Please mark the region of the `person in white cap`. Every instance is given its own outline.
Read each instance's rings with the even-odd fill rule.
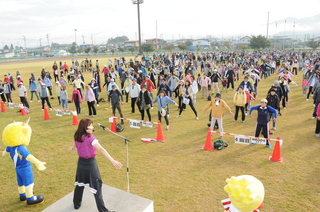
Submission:
[[[60,81],[56,81],[56,95],[58,99],[58,105],[61,105],[60,94],[61,90],[61,86],[59,82]]]
[[[27,96],[27,91],[24,85],[23,86],[23,82],[19,82],[18,87],[18,91],[21,103],[22,103],[25,107],[30,108],[26,98]]]

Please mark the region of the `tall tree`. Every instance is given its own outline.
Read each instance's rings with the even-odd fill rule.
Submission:
[[[9,50],[9,49],[8,45],[5,45],[3,49],[5,50]]]
[[[147,52],[151,52],[155,50],[154,49],[152,45],[153,44],[150,44],[144,43],[141,47],[143,51]]]
[[[75,42],[73,42],[71,48],[70,46],[69,52],[73,54],[77,53],[78,46],[77,45]]]
[[[255,36],[252,35],[251,39],[250,40],[250,47],[257,50],[262,49],[263,49],[267,48],[271,46],[271,43],[269,39],[264,36],[261,35]]]
[[[99,49],[99,47],[97,46],[93,46],[93,51],[96,55],[98,53]]]
[[[178,45],[178,48],[183,51],[187,49],[189,47],[186,45],[180,45],[182,44]]]
[[[229,50],[230,48],[231,42],[229,41],[225,41],[224,44]]]
[[[91,47],[88,47],[87,48],[86,47],[84,51],[87,55],[90,51],[91,49]]]
[[[306,43],[306,45],[314,50],[318,48],[320,45],[320,43],[318,41],[314,41],[314,39],[310,40]]]
[[[10,46],[10,50],[13,50],[14,48],[12,43]]]
[[[193,44],[191,40],[187,40],[186,42],[185,40],[185,45],[189,46],[188,47],[192,45]]]

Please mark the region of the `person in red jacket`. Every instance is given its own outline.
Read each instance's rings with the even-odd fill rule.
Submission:
[[[67,62],[64,62],[63,69],[66,75],[68,73],[69,67],[66,63]]]
[[[74,86],[74,89],[72,93],[72,97],[71,102],[74,102],[76,108],[77,114],[80,114],[81,110],[80,104],[82,103],[82,98],[80,93],[78,89],[76,89],[78,88]]]
[[[140,84],[140,88],[144,87],[142,86],[145,85],[147,86],[147,90],[151,93],[152,96],[152,93],[155,88],[155,86],[152,81],[151,81],[149,76],[147,76],[149,75],[145,76],[145,80]]]

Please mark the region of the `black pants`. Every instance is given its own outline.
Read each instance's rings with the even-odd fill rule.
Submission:
[[[136,96],[135,98],[131,98],[131,112],[134,113],[135,113],[135,105],[137,98]]]
[[[123,91],[124,86],[124,82],[121,82],[121,91],[123,95],[124,93],[124,89]]]
[[[75,106],[76,108],[77,114],[80,114],[81,112],[80,102],[78,101],[74,101]]]
[[[164,117],[165,121],[166,121],[166,125],[169,125],[169,121],[167,115],[167,113]],[[158,119],[160,122],[161,123],[162,116],[161,115],[159,110],[158,113]]]
[[[285,107],[286,107],[286,103],[288,100],[288,92],[286,92],[288,91],[284,92],[284,98],[282,100],[282,106]]]
[[[316,127],[315,132],[316,134],[320,134],[320,120],[317,119],[316,123]]]
[[[112,103],[112,114],[115,115],[116,109],[117,109],[119,113],[121,118],[123,118],[123,116],[120,105],[120,102],[115,102],[117,103]],[[121,119],[122,124],[123,123],[123,119]]]
[[[128,103],[129,92],[125,92],[126,98],[126,103]]]
[[[14,84],[15,83],[11,83],[10,85],[11,89],[11,91],[14,90],[15,91],[16,90]]]
[[[58,74],[54,74],[54,81],[59,81],[59,77]]]
[[[44,109],[44,106],[45,102],[46,102],[49,108],[52,108],[50,102],[49,103],[49,98],[47,97],[41,97],[42,103],[42,109]]]
[[[183,102],[183,98],[184,97],[180,96],[178,97],[179,107],[180,111],[182,107],[182,109],[186,109],[186,105],[181,102]]]
[[[308,95],[307,93],[307,98],[308,100],[311,92],[313,95],[312,89],[313,91],[313,86],[309,86]]]
[[[52,88],[53,87],[49,86],[47,88],[49,91],[51,97],[52,95]]]
[[[4,102],[6,102],[5,94],[3,92],[0,96],[1,96],[1,100]]]
[[[261,129],[263,130],[263,134],[264,138],[269,138],[269,123],[263,124],[261,124],[257,123],[255,134],[255,137],[259,137],[259,135],[261,131]],[[270,144],[268,139],[266,142],[266,145],[269,145]]]
[[[234,80],[232,79],[228,79],[227,90],[230,86],[231,83],[232,89],[234,89]]]
[[[94,115],[96,115],[96,111],[95,107],[94,103],[95,105],[95,101],[90,101],[92,102],[87,101],[88,108],[89,112],[89,116]]]
[[[146,111],[146,112],[148,116],[149,121],[151,122],[151,119],[150,108],[149,108],[146,110],[140,110],[141,116],[141,120],[144,120],[144,116],[145,112]]]
[[[58,98],[57,96],[59,105],[61,105],[61,100],[59,95]]]
[[[82,99],[83,98],[81,90],[81,88],[77,88],[77,89],[80,93]]]
[[[193,111],[196,117],[197,117],[197,113],[196,109],[195,109],[191,98],[190,97],[186,97],[189,99],[189,105]],[[186,106],[183,102],[182,105],[182,107],[180,109],[179,114],[180,116],[183,110],[183,107],[186,108]]]
[[[7,101],[5,102],[11,102],[12,104],[11,94],[9,93],[7,93],[5,94],[6,98]]]
[[[26,97],[20,97],[20,100],[23,105],[28,108],[30,108],[28,103]]]
[[[245,117],[244,108],[243,106],[236,106],[236,110],[234,118],[234,120],[237,120],[238,118],[239,108],[241,110],[242,116],[242,121],[245,121]]]
[[[296,75],[297,75],[297,71],[298,71],[297,67],[293,67],[292,72]]]

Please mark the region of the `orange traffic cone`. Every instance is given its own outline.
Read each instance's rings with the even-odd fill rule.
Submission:
[[[159,119],[158,121],[157,136],[155,140],[158,141],[164,142],[166,139],[167,138],[164,138],[162,131],[162,129],[161,124]]]
[[[21,107],[20,112],[21,110],[21,116],[23,116],[27,115],[27,114],[24,107],[22,103],[20,103]]]
[[[284,159],[280,157],[281,148],[280,145],[280,139],[281,141],[280,137],[277,137],[276,143],[274,149],[272,156],[269,157],[269,161],[276,162],[283,162]]]
[[[48,112],[48,109],[45,104],[44,109],[44,119],[42,120],[47,120],[51,119]]]
[[[204,146],[203,145],[202,150],[213,151],[214,149],[212,145],[211,130],[211,128],[208,128],[208,134],[207,132],[206,142]]]
[[[112,132],[117,132],[116,127],[116,118],[114,118],[114,114],[112,114],[112,117],[113,121],[111,123],[111,127],[110,128]]]
[[[1,101],[1,108],[0,112],[6,112],[6,110],[5,105],[3,101]]]
[[[72,120],[72,124],[70,125],[78,125],[79,124],[78,121],[77,117],[77,113],[74,109],[72,112],[73,115]]]

